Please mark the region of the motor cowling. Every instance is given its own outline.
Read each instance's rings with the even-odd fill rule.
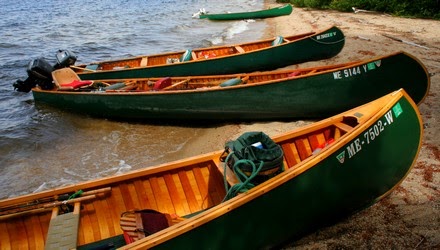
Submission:
[[[58,69],[66,67],[71,67],[69,66],[74,65],[77,59],[77,56],[72,52],[68,50],[59,50],[56,55],[56,58],[57,62],[54,66],[54,69]]]

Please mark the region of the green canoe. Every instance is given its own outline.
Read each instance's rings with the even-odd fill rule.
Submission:
[[[344,46],[345,39],[341,30],[336,27],[331,27],[319,32],[312,32],[298,35],[279,37],[240,44],[219,46],[153,55],[148,55],[131,58],[116,60],[91,63],[86,65],[71,66],[80,75],[82,80],[111,79],[136,78],[151,77],[226,74],[270,70],[304,62],[330,58],[338,54]]]
[[[247,12],[232,13],[214,14],[206,14],[208,13],[203,14],[203,13],[199,15],[200,20],[201,19],[220,20],[233,20],[254,19],[258,19],[274,17],[286,15],[290,15],[293,9],[291,5],[290,4],[286,4],[286,5],[268,9],[264,10],[255,11]]]
[[[59,244],[63,241],[64,249],[105,249],[109,246],[135,249],[269,249],[344,218],[373,204],[391,192],[403,181],[416,161],[422,140],[422,121],[416,105],[402,89],[362,106],[324,120],[273,138],[282,152],[282,168],[278,174],[247,190],[238,188],[243,183],[220,160],[223,150],[151,167],[146,167],[132,172],[21,196],[0,201],[0,240],[4,249],[41,249]],[[71,211],[60,215],[58,209],[69,204],[73,206]],[[133,212],[145,209],[151,209],[141,214]],[[73,194],[78,195],[64,201]],[[220,149],[225,142],[219,142]],[[238,194],[229,190],[238,190]],[[55,226],[64,229],[58,231]],[[252,173],[262,175],[267,173]]]
[[[416,102],[420,103],[429,91],[430,81],[426,68],[418,59],[405,52],[397,52],[385,56],[377,57],[367,60],[334,65],[292,70],[284,70],[256,73],[229,75],[159,78],[112,80],[96,80],[95,83],[104,82],[112,86],[98,89],[92,87],[73,90],[68,90],[72,85],[64,85],[64,81],[69,84],[76,75],[69,68],[53,71],[53,77],[60,87],[52,90],[43,90],[37,87],[32,90],[36,104],[44,103],[55,107],[93,116],[120,119],[140,119],[152,121],[175,120],[202,121],[210,121],[267,120],[291,118],[320,118],[335,114],[369,101],[403,87]]]

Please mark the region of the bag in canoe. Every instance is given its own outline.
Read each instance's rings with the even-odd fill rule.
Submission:
[[[273,141],[269,136],[262,132],[246,132],[236,139],[237,140],[227,142],[225,146],[225,151],[222,156],[221,160],[229,167],[242,182],[248,181],[253,184],[256,185],[269,179],[283,171],[283,152],[280,146]]]

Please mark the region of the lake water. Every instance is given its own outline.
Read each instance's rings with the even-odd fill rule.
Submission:
[[[245,11],[264,8],[264,0],[230,0],[226,1],[206,0],[160,0],[92,1],[72,0],[68,1],[50,0],[35,1],[31,0],[10,1],[0,0],[0,77],[0,199],[134,170],[179,158],[179,152],[190,146],[190,141],[210,128],[202,126],[134,123],[92,118],[61,111],[51,107],[35,105],[31,93],[14,92],[12,85],[17,79],[26,79],[26,67],[32,59],[42,57],[53,64],[58,49],[69,49],[78,56],[78,63],[112,59],[143,54],[149,54],[257,40],[261,38],[266,27],[265,21],[243,21],[215,22],[203,19],[192,18],[192,14],[203,8],[213,13]]]

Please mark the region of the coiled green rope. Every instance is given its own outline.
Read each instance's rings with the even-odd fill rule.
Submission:
[[[238,193],[247,191],[256,186],[250,182],[261,170],[265,162],[261,161],[258,167],[250,160],[246,159],[241,159],[234,163],[233,170],[240,182],[228,188],[228,184],[226,174],[227,163],[229,159],[234,152],[228,154],[225,160],[224,167],[224,180],[225,190],[227,191],[225,196],[222,202],[226,201],[236,196]],[[251,174],[248,177],[240,168],[240,164],[246,164],[251,166],[252,168]]]

